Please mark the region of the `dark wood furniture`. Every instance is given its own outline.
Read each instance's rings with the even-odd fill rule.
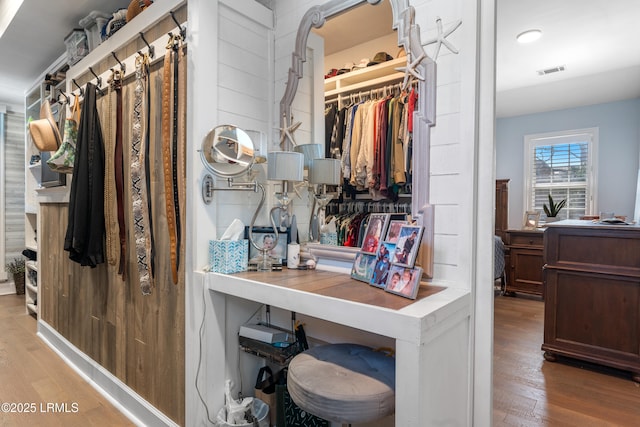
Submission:
[[[539,296],[543,296],[543,279],[542,275],[543,261],[543,230],[508,230],[506,233],[506,246],[508,250],[508,255],[506,259],[507,284],[504,293],[512,295],[517,292],[525,293]]]
[[[506,232],[508,229],[508,187],[509,179],[497,179],[495,182],[495,189],[496,193],[495,202],[495,234],[501,238],[504,243],[506,239]]]
[[[640,227],[625,225],[602,225],[587,221],[568,220],[552,224],[547,229],[544,236],[545,252],[545,299],[544,342],[541,349],[545,351],[545,359],[555,362],[557,354],[632,372],[633,380],[640,383]]]

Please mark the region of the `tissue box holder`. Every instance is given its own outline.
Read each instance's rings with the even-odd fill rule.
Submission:
[[[248,239],[234,241],[228,240],[209,240],[209,260],[210,270],[214,272],[230,274],[247,270],[248,260]]]
[[[320,242],[321,244],[337,246],[337,232],[321,232],[320,235]]]

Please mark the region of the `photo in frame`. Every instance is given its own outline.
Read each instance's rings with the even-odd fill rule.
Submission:
[[[389,269],[391,265],[391,258],[393,253],[395,252],[396,244],[389,242],[383,242],[380,246],[374,267],[373,274],[371,278],[370,284],[383,289],[386,285]]]
[[[526,211],[524,215],[523,224],[523,229],[530,230],[536,229],[538,227],[540,216],[540,212],[534,211]]]
[[[252,230],[253,239],[259,247],[262,247],[266,244],[269,248],[268,254],[273,257],[281,260],[283,265],[287,265],[287,249],[288,245],[291,241],[291,228],[289,227],[286,232],[278,231],[278,238],[276,243],[275,238],[275,234],[272,227],[266,227],[254,226]],[[250,260],[261,253],[249,242],[249,260]],[[249,226],[245,226],[245,238],[249,240]]]
[[[384,240],[387,226],[389,221],[389,214],[383,213],[372,213],[369,217],[361,249],[362,252],[370,254],[376,255],[382,241]]]
[[[404,225],[401,226],[395,251],[394,251],[391,263],[394,264],[407,267],[413,267],[415,263],[416,257],[420,244],[424,228],[420,226],[412,225]]]
[[[351,272],[351,278],[368,283],[370,283],[372,277],[376,259],[375,255],[358,252],[355,257]]]
[[[416,299],[420,284],[420,280],[422,275],[422,268],[418,267],[413,268],[398,266],[400,265],[392,265],[389,270],[387,282],[385,287],[385,291],[411,299]]]
[[[392,219],[389,224],[388,229],[386,236],[385,241],[392,243],[397,243],[401,227],[409,223],[405,220],[394,220]]]

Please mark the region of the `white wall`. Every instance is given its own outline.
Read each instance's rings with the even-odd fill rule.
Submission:
[[[640,150],[640,98],[628,100],[569,109],[498,119],[496,123],[496,178],[510,178],[509,189],[509,228],[521,228],[524,209],[524,135],[594,127],[599,127],[599,142],[597,164],[597,206],[592,214],[596,214],[601,210],[613,211],[618,215],[633,217],[635,202]]]

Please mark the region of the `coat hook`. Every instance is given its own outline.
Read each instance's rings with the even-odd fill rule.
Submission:
[[[115,52],[112,51],[111,53],[114,58],[118,63],[120,66],[122,74],[125,74],[126,70],[126,64],[122,63],[118,58],[115,53]]]
[[[148,48],[148,51],[149,57],[153,59],[155,55],[155,51],[154,46],[149,45],[149,44],[145,38],[143,33],[141,31],[139,34],[141,38]]]
[[[174,11],[170,11],[171,18],[172,18],[176,25],[180,30],[180,35],[183,41],[184,39],[185,41],[186,33],[186,28],[182,27],[176,18],[174,14]]]
[[[82,96],[84,95],[84,92],[81,86],[79,86],[75,79],[72,79],[72,83],[79,89],[79,93],[81,97]]]
[[[65,99],[66,103],[69,104],[70,100],[68,96],[61,90],[59,90],[59,95],[62,95]],[[62,104],[59,100],[58,98],[58,102],[61,104]],[[59,96],[58,97],[59,99]]]
[[[100,88],[102,81],[102,79],[96,74],[92,68],[93,67],[88,67],[89,70],[93,75],[96,79],[97,87]]]

